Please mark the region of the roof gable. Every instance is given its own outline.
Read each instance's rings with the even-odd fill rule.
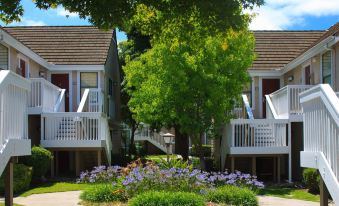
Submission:
[[[3,27],[3,29],[50,63],[57,65],[104,65],[107,57],[109,48],[113,37],[114,32],[113,30],[105,31],[99,30],[98,28],[91,26],[32,26],[30,27]]]

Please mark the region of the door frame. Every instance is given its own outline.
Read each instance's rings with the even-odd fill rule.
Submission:
[[[282,88],[284,84],[284,81],[283,76],[279,77],[280,76],[259,76],[259,106],[258,104],[259,108],[259,117],[262,118],[263,118],[263,91],[262,93],[263,85],[263,79],[279,79],[280,81],[280,88]]]
[[[308,67],[309,65],[310,69],[310,74],[311,76],[312,68],[311,60],[309,60],[305,62],[302,64],[302,85],[305,85],[306,84],[306,80],[305,71],[306,67]]]
[[[51,82],[51,78],[52,74],[68,74],[69,80],[69,112],[73,112],[73,93],[72,76],[72,71],[53,71],[47,74],[48,78],[47,78],[49,82]]]

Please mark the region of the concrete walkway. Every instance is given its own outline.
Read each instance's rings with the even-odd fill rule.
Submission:
[[[261,206],[320,206],[320,203],[315,202],[307,201],[292,199],[281,198],[277,197],[265,196],[258,196],[259,204]],[[330,204],[328,205],[335,206],[334,204]]]
[[[39,194],[31,195],[27,197],[18,197],[14,198],[14,202],[21,205],[28,206],[77,206],[80,201],[79,196],[81,192],[79,191],[72,191],[68,192],[48,193],[43,194]],[[300,200],[280,198],[279,197],[263,196],[258,196],[259,204],[261,206],[319,206],[320,203],[313,202]],[[330,204],[328,205],[334,206],[334,204]],[[4,200],[0,199],[0,202]]]
[[[15,203],[26,206],[77,206],[80,201],[79,196],[81,192],[79,191],[72,191],[68,192],[49,193],[41,194],[37,194],[31,195],[27,197],[18,197],[14,198],[14,203]]]

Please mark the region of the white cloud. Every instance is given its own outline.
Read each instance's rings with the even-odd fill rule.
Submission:
[[[58,16],[69,17],[78,17],[78,13],[72,12],[68,12],[70,11],[66,10],[62,7],[58,7],[56,10],[56,12]]]
[[[9,26],[44,26],[46,25],[43,21],[39,20],[34,20],[29,18],[25,18],[23,17],[20,22],[14,22],[8,25]]]
[[[306,16],[312,16],[317,17],[326,16],[339,15],[339,0],[266,0],[265,5],[259,8],[255,8],[251,11],[246,11],[247,13],[256,14],[256,16],[250,24],[250,28],[255,30],[264,29],[268,30],[270,29],[275,30],[286,29],[291,26],[296,25],[302,25],[305,21]]]

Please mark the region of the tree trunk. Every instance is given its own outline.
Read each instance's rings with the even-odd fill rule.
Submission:
[[[200,161],[200,169],[205,170],[205,166],[204,155],[203,148],[202,144],[203,146],[203,141],[204,133],[200,133],[202,134],[199,134],[199,139],[198,143],[197,147],[198,145],[197,149]]]
[[[135,155],[136,154],[135,139],[134,141],[135,137],[134,139],[135,136],[135,132],[137,128],[137,125],[133,124],[135,125],[132,125],[131,130],[131,136],[129,150],[129,156],[131,159],[132,155]]]
[[[184,134],[180,132],[180,128],[178,126],[173,128],[175,128],[175,153],[181,155],[184,161],[186,161],[188,160],[189,150],[189,138],[187,134]]]

